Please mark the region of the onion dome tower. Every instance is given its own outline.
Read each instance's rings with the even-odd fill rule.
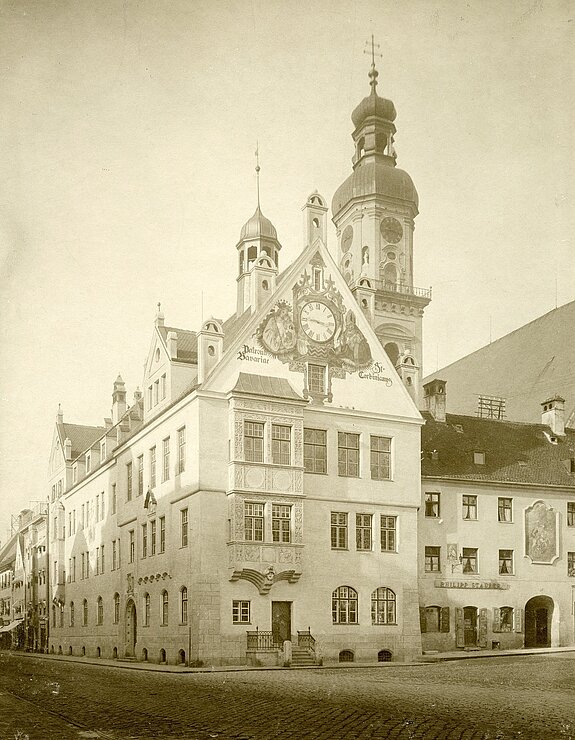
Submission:
[[[419,201],[417,191],[409,174],[396,166],[397,155],[394,147],[396,110],[392,101],[381,97],[376,92],[378,72],[375,66],[372,39],[372,62],[369,74],[371,93],[361,101],[352,114],[354,146],[353,171],[337,190],[332,201],[332,216],[338,236],[340,269],[361,307],[371,322],[379,338],[415,401],[419,401],[419,388],[422,375],[422,312],[431,299],[431,291],[413,286],[413,244],[414,220],[418,213]]]
[[[257,207],[253,215],[242,227],[239,240],[236,246],[239,256],[239,264],[237,300],[237,316],[241,315],[248,307],[255,309],[275,290],[275,280],[278,272],[279,254],[281,247],[277,237],[277,232],[271,221],[264,216],[260,207],[259,177],[260,167],[258,158],[256,167],[257,187]]]

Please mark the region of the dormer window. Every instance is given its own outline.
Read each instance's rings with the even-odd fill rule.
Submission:
[[[473,454],[473,458],[474,464],[479,465],[484,465],[485,463],[485,453],[481,451],[475,451]]]
[[[104,461],[106,457],[106,441],[102,440],[100,444],[100,457],[101,461]]]
[[[318,292],[322,290],[323,286],[323,278],[322,269],[317,267],[313,269],[313,284],[314,290],[318,291]]]
[[[78,477],[78,470],[77,465],[76,463],[73,467],[72,472],[73,481],[74,485],[77,481]]]
[[[85,458],[86,466],[86,474],[88,474],[90,472],[91,468],[91,454],[89,453],[87,453]]]

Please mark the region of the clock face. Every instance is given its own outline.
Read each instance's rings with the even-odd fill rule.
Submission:
[[[342,234],[341,243],[341,248],[343,252],[347,251],[351,245],[353,238],[353,229],[351,225],[347,225]]]
[[[382,220],[380,227],[382,237],[389,243],[395,244],[399,242],[403,235],[403,229],[399,221],[392,217],[388,217]]]
[[[303,330],[310,339],[317,342],[326,342],[332,338],[335,332],[336,326],[336,322],[334,314],[330,308],[325,304],[317,301],[312,301],[305,304],[301,310],[300,319]]]

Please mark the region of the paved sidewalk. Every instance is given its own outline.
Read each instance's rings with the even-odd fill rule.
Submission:
[[[321,666],[306,666],[286,668],[282,666],[214,666],[190,667],[182,665],[165,665],[136,661],[110,660],[97,658],[11,651],[4,651],[14,656],[33,659],[40,658],[63,662],[69,662],[102,666],[131,670],[177,674],[227,672],[233,672],[313,670],[367,668],[379,668],[408,666],[413,667],[433,663],[480,658],[499,658],[508,656],[535,655],[569,652],[575,652],[575,645],[566,647],[537,648],[527,648],[511,650],[463,650],[439,653],[427,653],[422,655],[418,661],[408,662],[384,662],[368,663],[364,662],[352,663],[327,663]]]

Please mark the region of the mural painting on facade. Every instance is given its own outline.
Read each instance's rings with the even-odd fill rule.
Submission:
[[[303,372],[307,362],[319,362],[329,369],[330,376],[344,377],[346,373],[353,373],[370,367],[372,363],[371,351],[366,338],[357,325],[357,319],[354,311],[345,307],[343,300],[331,277],[324,277],[323,263],[318,255],[309,272],[305,272],[293,289],[293,305],[284,300],[278,302],[260,324],[255,335],[260,346],[272,356],[290,365],[290,369]]]
[[[557,513],[552,507],[547,505],[540,500],[525,510],[525,553],[534,563],[551,564],[558,558],[558,537],[557,530],[558,524]]]

